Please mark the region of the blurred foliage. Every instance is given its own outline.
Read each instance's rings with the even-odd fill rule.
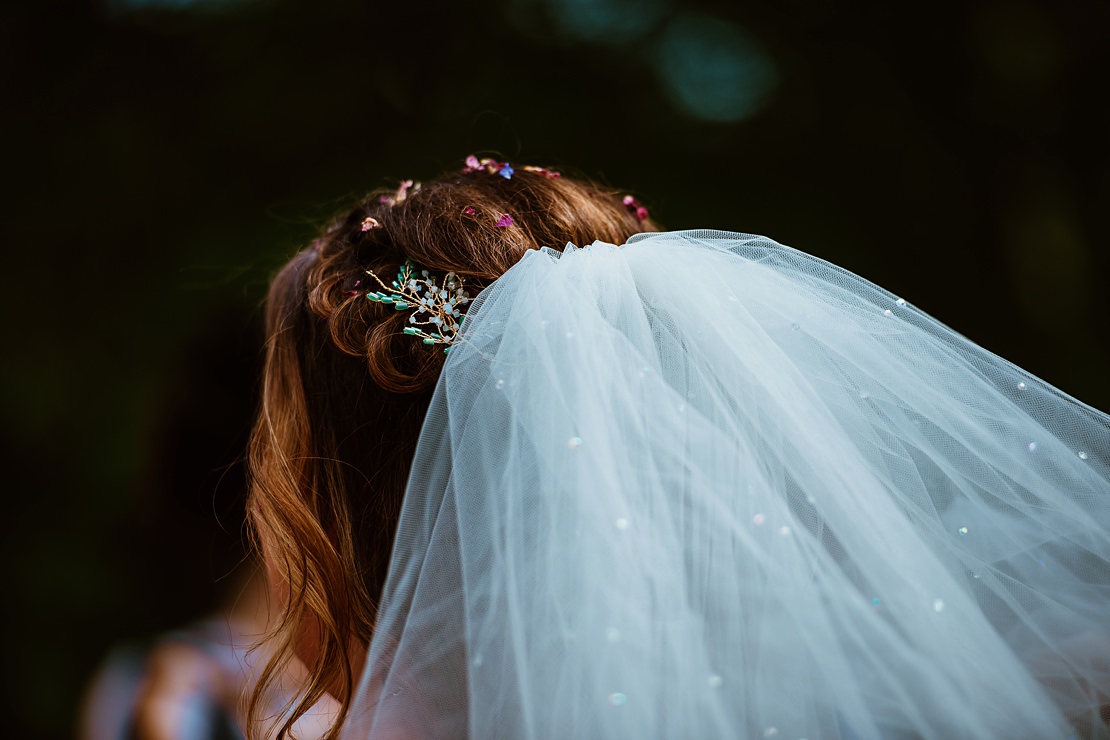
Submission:
[[[3,236],[7,272],[0,414],[5,469],[11,471],[3,547],[9,563],[5,668],[8,730],[21,737],[69,737],[84,683],[110,645],[181,625],[233,597],[241,566],[244,475],[240,460],[256,399],[260,305],[269,277],[329,214],[366,189],[459,166],[468,152],[495,152],[508,160],[577,169],[635,193],[670,228],[717,227],[766,234],[847,267],[891,289],[987,347],[1097,407],[1110,410],[1107,295],[1110,195],[1110,101],[1104,93],[1110,68],[1110,5],[1100,0],[1063,4],[1039,0],[933,3],[910,16],[899,4],[796,1],[742,3],[611,0],[505,0],[487,3],[254,0],[35,0],[0,8],[7,197]]]

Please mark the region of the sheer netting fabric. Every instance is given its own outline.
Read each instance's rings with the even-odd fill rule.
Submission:
[[[843,269],[756,235],[697,231],[636,236],[626,244],[533,251],[477,298],[444,368],[415,457],[375,637],[343,738],[1101,738],[1109,735],[1098,714],[1110,691],[1110,418],[995,356],[886,291]]]

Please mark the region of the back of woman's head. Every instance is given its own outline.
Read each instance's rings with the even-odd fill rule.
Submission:
[[[629,197],[581,179],[560,176],[551,171],[469,159],[467,168],[419,186],[407,181],[396,191],[376,191],[329,225],[311,248],[299,254],[274,278],[266,310],[267,339],[261,406],[250,443],[250,516],[280,613],[269,638],[269,659],[251,699],[251,718],[296,655],[305,660],[308,674],[293,708],[273,730],[285,736],[297,719],[328,691],[345,708],[356,680],[357,660],[372,636],[376,603],[385,582],[394,532],[417,439],[445,353],[404,333],[411,312],[365,298],[376,287],[368,271],[384,279],[408,261],[433,275],[457,274],[472,295],[507,271],[530,249],[603,241],[620,245],[636,232],[656,230],[645,210]]]

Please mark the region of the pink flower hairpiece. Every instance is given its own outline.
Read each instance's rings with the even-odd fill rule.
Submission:
[[[378,199],[380,204],[394,206],[405,201],[411,194],[414,194],[421,189],[421,183],[409,179],[401,182],[397,190],[391,195],[381,195]]]
[[[500,215],[494,224],[494,228],[505,228],[513,225],[515,221],[511,215],[507,213]],[[473,216],[477,215],[477,209],[473,206],[468,205],[463,208],[461,212],[463,216]]]
[[[649,218],[649,211],[643,206],[631,195],[625,195],[622,199],[622,203],[634,214],[638,221],[643,222]]]

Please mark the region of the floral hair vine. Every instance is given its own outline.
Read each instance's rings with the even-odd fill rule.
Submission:
[[[507,180],[511,180],[516,171],[510,163],[502,162],[489,158],[480,159],[474,155],[468,155],[465,160],[465,165],[462,171],[465,174],[482,171],[497,175]],[[536,166],[525,165],[520,167],[521,170],[538,174],[549,179],[555,179],[562,176],[559,172]],[[508,213],[500,215],[494,224],[494,228],[508,228],[516,223],[513,217]],[[462,211],[465,216],[476,216],[476,209],[472,206],[466,206]]]
[[[470,155],[466,158],[463,173],[469,173],[484,170],[491,174],[496,174],[507,180],[511,179],[516,171],[509,162],[502,162],[489,158],[478,159],[475,155]],[[539,174],[550,179],[560,178],[562,173],[544,168],[526,165],[520,169]]]
[[[426,268],[418,273],[412,262],[406,259],[389,287],[371,270],[365,272],[382,287],[384,291],[371,291],[366,294],[367,299],[374,302],[393,305],[396,310],[415,309],[409,320],[410,325],[404,328],[404,334],[419,337],[428,345],[445,344],[445,352],[450,351],[450,346],[459,335],[465,315],[462,310],[471,300],[463,286],[464,280],[454,272],[447,273],[441,286]]]

